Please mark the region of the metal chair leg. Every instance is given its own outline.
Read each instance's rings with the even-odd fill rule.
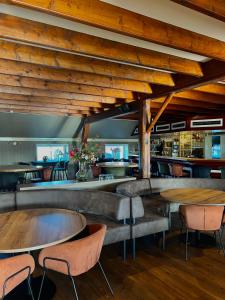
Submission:
[[[74,279],[71,275],[69,275],[72,282],[74,293],[76,298],[74,299],[78,300],[79,300],[79,299],[76,287]]]
[[[43,275],[40,288],[39,295],[38,296],[38,300],[40,300],[41,294],[43,287],[44,280],[46,275],[46,271],[44,268],[43,273]]]
[[[166,234],[164,230],[162,233],[163,237],[162,235],[162,249],[165,250],[165,240]]]
[[[134,260],[136,257],[136,240],[134,237],[132,240],[132,256]]]
[[[187,262],[188,258],[188,229],[186,229],[186,238],[185,251],[185,259]]]
[[[126,240],[124,240],[123,243],[123,260],[126,261],[127,248],[126,250],[127,247],[126,246]]]
[[[33,292],[31,287],[30,278],[27,279],[29,292],[32,299],[33,300],[34,300],[34,297]]]
[[[218,232],[220,245],[224,255],[225,257],[225,249],[222,237],[222,233],[220,229]]]
[[[108,280],[104,271],[100,262],[99,260],[98,263],[98,264],[100,268],[106,282],[109,288],[112,295],[114,296],[114,293]]]

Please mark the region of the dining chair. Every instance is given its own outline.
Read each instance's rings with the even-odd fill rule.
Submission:
[[[224,207],[222,206],[196,205],[180,205],[180,214],[186,227],[185,259],[188,260],[188,246],[189,230],[200,231],[214,232],[215,236],[218,232],[218,240],[220,249],[225,253],[223,241],[222,236],[222,229],[221,229]]]
[[[34,260],[32,256],[28,254],[22,254],[24,255],[20,255],[8,258],[2,259],[0,261],[0,299],[3,300],[5,296],[17,286],[25,280],[27,279],[28,283],[29,292],[32,299],[33,300],[34,300],[34,298],[30,283],[30,275],[33,273],[35,265]]]
[[[107,278],[105,273],[99,260],[106,232],[106,226],[102,224],[90,224],[92,225],[87,225],[86,229],[89,234],[85,237],[80,239],[43,249],[40,253],[39,258],[39,263],[43,268],[43,276],[39,293],[38,300],[40,299],[47,270],[52,270],[57,272],[62,273],[68,276],[72,282],[75,299],[79,300],[74,278],[74,277],[87,272],[97,264],[100,268],[100,269],[109,288],[112,295],[113,295],[113,291]]]
[[[174,177],[190,177],[190,173],[183,170],[183,166],[180,164],[175,163],[173,164],[169,164],[170,172],[170,174]]]

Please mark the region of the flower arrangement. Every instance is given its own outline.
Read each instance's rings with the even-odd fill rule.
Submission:
[[[99,144],[81,144],[79,145],[75,145],[71,151],[70,152],[70,158],[75,161],[78,162],[90,164],[90,165],[95,163],[98,157],[99,156],[100,156],[102,152]]]

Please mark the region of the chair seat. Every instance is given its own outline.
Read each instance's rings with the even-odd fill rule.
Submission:
[[[104,224],[107,226],[107,230],[104,242],[104,245],[112,244],[118,242],[130,239],[130,225],[124,224],[118,222],[103,216],[91,214],[86,214],[87,213],[84,214],[87,220],[87,224],[92,224],[99,223]]]
[[[165,201],[161,196],[162,195],[149,195],[151,196],[147,196],[143,197],[143,203],[145,210],[149,210],[152,212],[159,213],[164,215],[168,213],[168,211],[172,213],[177,211],[178,213],[180,204],[173,202],[175,203]]]

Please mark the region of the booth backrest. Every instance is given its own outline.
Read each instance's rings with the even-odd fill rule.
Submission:
[[[159,192],[167,189],[180,188],[205,188],[212,189],[225,190],[225,179],[200,178],[151,178],[149,183],[149,179],[143,179],[130,182],[123,183],[117,186],[117,193],[131,196],[144,195],[150,188],[150,181],[151,183],[151,187],[153,191],[156,190]]]
[[[114,219],[119,220],[130,218],[130,199],[125,196],[108,192],[99,191],[79,190],[49,189],[51,190],[42,190],[22,191],[16,193],[16,201],[17,209],[38,208],[46,207],[57,208],[61,208],[80,211],[83,212],[106,216]]]
[[[0,193],[0,212],[4,212],[13,211],[16,209],[16,200],[15,193],[13,192],[7,192],[5,193]]]
[[[117,186],[116,192],[121,194],[126,195],[131,197],[140,195],[150,190],[150,183],[149,179],[140,179],[142,180],[138,180],[130,182],[126,182],[121,184]]]

